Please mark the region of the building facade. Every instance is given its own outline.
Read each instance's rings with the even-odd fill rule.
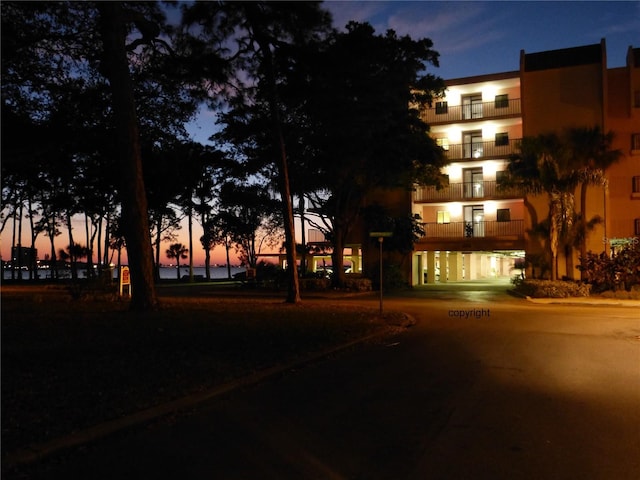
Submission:
[[[585,212],[587,220],[597,216],[603,220],[588,236],[587,250],[600,253],[621,244],[637,241],[640,235],[640,80],[639,49],[629,48],[626,67],[607,69],[605,40],[599,44],[530,54],[521,51],[520,71],[449,80],[445,97],[423,112],[423,118],[431,127],[431,134],[445,151],[450,163],[444,170],[448,183],[444,188],[420,187],[413,193],[412,213],[420,215],[424,223],[425,236],[415,245],[411,266],[411,285],[512,276],[519,273],[526,252],[529,268],[529,275],[549,276],[548,240],[532,233],[538,223],[548,216],[548,199],[543,195],[524,197],[521,192],[499,190],[497,184],[521,138],[577,127],[599,127],[603,132],[614,131],[614,148],[621,151],[620,160],[606,170],[608,186],[591,186],[586,191]],[[569,248],[561,252],[557,260],[559,277],[579,278],[579,249]],[[580,198],[579,186],[574,195]]]
[[[423,120],[431,126],[431,134],[445,151],[450,163],[443,172],[449,183],[443,188],[420,187],[413,193],[412,212],[423,218],[425,235],[416,245],[413,260],[412,284],[468,280],[510,275],[517,259],[524,256],[525,243],[524,230],[525,215],[522,195],[515,191],[502,191],[497,188],[497,183],[506,168],[509,156],[514,153],[523,131],[520,73],[516,71],[447,81],[447,95],[423,112]]]

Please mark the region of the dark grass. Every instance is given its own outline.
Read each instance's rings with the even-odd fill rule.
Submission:
[[[180,297],[163,297],[161,311],[139,314],[128,311],[127,302],[102,300],[74,301],[61,289],[38,290],[16,287],[2,290],[2,454],[40,443],[193,393],[200,392],[263,369],[283,364],[372,333],[386,326],[374,311],[340,304],[339,300],[308,300],[299,305],[284,304],[282,299],[253,297],[223,298],[190,296],[187,289]]]

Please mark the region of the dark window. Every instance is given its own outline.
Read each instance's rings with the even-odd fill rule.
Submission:
[[[636,176],[632,177],[632,192],[635,193],[640,193],[640,176]]]
[[[441,102],[436,102],[436,114],[444,114],[448,113],[448,102],[446,101],[439,101]]]
[[[495,146],[505,146],[509,144],[509,140],[508,133],[496,133],[495,136]]]
[[[507,172],[505,171],[496,171],[496,181],[499,183],[505,180],[506,178]]]
[[[636,108],[640,108],[640,90],[635,90],[634,93],[634,107]]]
[[[638,218],[634,220],[635,224],[635,235],[640,235],[640,218]]]
[[[633,134],[632,135],[632,144],[631,146],[632,150],[640,150],[640,133],[635,133]]]
[[[506,208],[508,209],[498,209],[496,210],[497,216],[497,221],[500,222],[509,222],[510,220],[510,209]]]
[[[509,105],[508,94],[502,94],[500,95],[496,95],[495,98],[495,108],[508,108]]]

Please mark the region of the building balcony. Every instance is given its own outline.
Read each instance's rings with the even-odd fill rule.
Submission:
[[[517,117],[521,115],[521,104],[520,99],[512,99],[508,100],[500,100],[462,105],[450,106],[445,106],[437,103],[435,107],[424,109],[421,113],[421,119],[429,125],[433,125],[462,122],[501,118]]]
[[[513,236],[520,236],[524,235],[524,220],[513,220],[509,221],[485,221],[463,222],[437,223],[428,223],[422,224],[425,231],[425,238],[463,238],[486,237]]]
[[[521,141],[521,139],[510,139],[505,142],[498,144],[494,141],[473,141],[468,143],[447,145],[443,146],[447,160],[452,161],[485,159],[506,158],[518,152]]]
[[[515,189],[504,190],[498,189],[496,181],[478,181],[472,182],[451,183],[447,186],[438,190],[435,186],[428,186],[418,187],[413,194],[413,201],[417,203],[438,202],[472,200],[485,200],[498,199],[519,198],[523,196],[519,190]]]
[[[483,251],[525,249],[524,220],[512,220],[510,221],[489,221],[467,222],[435,223],[423,223],[425,234],[415,245],[415,250]]]

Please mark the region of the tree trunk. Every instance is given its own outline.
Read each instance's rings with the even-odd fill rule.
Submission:
[[[154,272],[155,280],[158,281],[160,280],[160,254],[161,240],[161,236],[162,216],[160,215],[159,219],[156,224],[155,252]]]
[[[295,230],[293,207],[291,200],[291,190],[289,180],[288,162],[286,146],[281,124],[277,101],[277,89],[271,47],[268,41],[257,31],[256,39],[263,57],[263,64],[266,80],[269,90],[268,100],[270,113],[273,126],[274,139],[279,150],[278,167],[278,180],[280,193],[282,200],[282,209],[285,234],[285,243],[287,263],[287,271],[289,280],[286,301],[288,303],[297,303],[301,302],[296,253]],[[250,21],[259,29],[260,22],[259,13],[248,7],[247,12]]]
[[[188,208],[188,224],[189,258],[189,282],[194,282],[193,261],[193,226],[192,209],[190,205]]]
[[[13,219],[12,238],[12,250],[10,262],[11,266],[11,280],[15,280],[15,266],[13,259],[13,250],[16,246],[17,224],[17,209],[15,205],[12,214]]]
[[[72,280],[77,280],[78,278],[77,265],[75,253],[75,244],[72,231],[72,225],[71,214],[67,211],[66,218],[68,231],[69,241],[69,257],[71,268],[71,272]]]
[[[205,277],[207,282],[211,280],[210,273],[210,248],[207,247],[203,250],[205,250]]]
[[[146,195],[143,176],[138,126],[133,89],[130,76],[125,42],[128,33],[122,2],[98,2],[97,6],[100,12],[101,32],[103,42],[104,70],[109,81],[112,95],[112,104],[116,120],[121,187],[122,216],[132,283],[132,296],[130,308],[139,311],[154,310],[159,306],[154,283],[153,270],[153,257],[150,236]]]
[[[301,243],[302,249],[301,266],[300,270],[301,270],[302,275],[306,275],[308,269],[307,248],[306,243],[305,220],[305,211],[304,196],[300,194],[299,199],[300,218],[301,226]]]
[[[230,280],[232,279],[230,261],[230,246],[229,242],[225,239],[226,260],[227,267],[228,279]]]
[[[346,278],[344,270],[344,249],[345,241],[344,243],[345,234],[341,226],[337,225],[337,221],[333,231],[334,237],[332,259],[332,266],[333,272],[332,279],[332,283],[335,288],[343,288],[346,282]]]
[[[587,218],[586,214],[587,192],[588,187],[586,183],[581,183],[581,198],[580,203],[581,207],[581,220],[584,224],[585,233],[580,242],[580,258],[585,259],[587,255],[587,237],[586,226]],[[586,281],[586,271],[581,270],[580,277],[582,281]]]
[[[35,252],[36,251],[35,246],[38,234],[35,229],[33,218],[34,218],[31,198],[29,198],[28,203],[29,219],[31,234],[31,247],[33,255],[30,256],[31,261],[31,265],[29,267],[29,280],[38,279],[38,275],[37,262]]]

